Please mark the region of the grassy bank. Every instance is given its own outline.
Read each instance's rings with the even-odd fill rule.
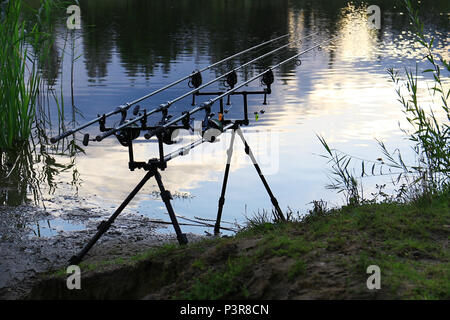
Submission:
[[[281,223],[262,223],[242,231],[233,237],[202,241],[185,247],[169,245],[151,250],[130,258],[92,263],[88,261],[81,264],[82,280],[82,290],[66,290],[66,273],[62,271],[48,275],[34,288],[30,298],[123,298],[140,299],[145,297],[155,299],[450,299],[450,272],[448,240],[450,232],[450,199],[443,197],[423,206],[390,203],[374,204],[325,211],[318,209],[301,221]],[[381,290],[367,290],[366,283],[368,276],[366,270],[369,265],[378,265],[381,270]]]

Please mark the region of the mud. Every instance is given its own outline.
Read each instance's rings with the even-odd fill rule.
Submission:
[[[98,223],[109,216],[110,212],[102,212],[97,210],[82,208],[69,209],[57,215],[50,213],[46,210],[30,206],[10,207],[0,206],[0,299],[21,299],[28,295],[31,288],[38,279],[39,274],[53,270],[57,270],[67,265],[68,260],[81,249],[86,242],[95,234]],[[176,238],[171,229],[149,222],[149,218],[130,213],[125,213],[118,217],[113,225],[85,257],[85,261],[107,260],[122,257],[132,256],[142,251],[169,242],[175,242]],[[76,225],[82,230],[68,231],[52,229],[51,224],[56,221]],[[47,224],[52,233],[48,236],[42,236],[42,227]],[[188,234],[188,239],[192,242],[204,237],[200,235]]]

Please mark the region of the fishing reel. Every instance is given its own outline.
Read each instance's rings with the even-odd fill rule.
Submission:
[[[117,138],[122,145],[128,146],[130,139],[135,139],[139,136],[140,132],[136,132],[136,126],[130,130],[134,132],[131,134],[126,132],[128,129],[121,130],[114,133]],[[102,133],[111,129],[106,128],[106,114],[101,115],[97,114],[99,126],[99,128]],[[121,114],[121,119],[119,125],[126,123],[127,111],[119,107],[113,112]],[[90,141],[100,141],[95,138],[91,139],[89,134],[87,132],[83,137],[82,143],[84,146],[88,146]],[[140,113],[140,106],[136,105],[133,110],[133,115],[136,116]]]
[[[158,138],[161,139],[164,144],[169,145],[176,143],[177,142],[172,139],[173,137],[173,132],[178,129],[169,127],[168,128],[164,128],[159,134],[158,132]],[[162,118],[160,122],[159,120],[158,126],[162,126],[166,124],[173,116],[168,114],[168,112],[167,108],[163,108],[162,111]]]
[[[127,147],[129,146],[131,142],[139,137],[141,129],[139,125],[135,124],[131,124],[125,128],[114,133],[115,136],[121,145]]]
[[[202,122],[202,129],[201,134],[203,138],[205,138],[208,142],[212,143],[217,141],[217,137],[223,132],[223,123],[221,120],[212,118],[216,115],[210,111],[210,107],[205,110],[206,112],[205,118]]]
[[[221,134],[223,133],[223,123],[217,119],[215,119],[209,118],[204,126],[202,126],[202,137],[206,139],[209,143],[217,142],[217,137]],[[211,115],[214,116],[214,114]]]
[[[134,123],[125,128],[114,133],[115,136],[121,145],[127,147],[130,145],[131,141],[137,139],[140,135],[141,128],[138,124]],[[121,119],[118,125],[122,125],[126,123],[127,111],[121,110]],[[136,105],[133,109],[132,113],[135,117],[140,113],[140,106]],[[146,119],[144,118],[142,121],[142,126],[145,126]]]
[[[161,139],[162,142],[167,145],[171,145],[176,143],[176,141],[172,139],[174,138],[173,135],[174,131],[178,129],[176,128],[166,128],[157,134],[158,139]]]

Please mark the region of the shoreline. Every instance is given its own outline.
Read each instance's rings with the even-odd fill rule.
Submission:
[[[128,258],[110,260],[87,260],[81,263],[82,281],[81,290],[67,290],[65,268],[55,272],[42,274],[27,299],[143,299],[160,300],[173,299],[192,300],[255,299],[259,300],[336,299],[450,299],[450,253],[448,243],[450,231],[450,203],[448,198],[442,198],[425,205],[397,203],[368,204],[325,210],[318,208],[300,220],[274,223],[262,221],[242,230],[232,237],[208,238],[181,247],[177,245],[165,245],[142,252]],[[369,266],[379,266],[381,274],[381,287],[375,291],[367,286],[370,275]]]
[[[67,266],[68,260],[82,248],[96,232],[97,221],[91,219],[103,217],[95,212],[86,219],[86,211],[82,210],[86,220],[86,229],[78,231],[59,231],[56,235],[49,237],[43,237],[31,236],[32,228],[28,225],[33,221],[45,219],[56,219],[49,214],[32,206],[23,205],[18,207],[0,206],[0,299],[21,299],[25,297],[38,279],[40,274]],[[149,218],[130,213],[119,216],[108,232],[103,235],[86,256],[83,261],[92,262],[109,259],[126,258],[143,251],[169,243],[177,243],[175,234],[156,232],[164,227],[151,222]],[[190,242],[194,242],[206,237],[198,234],[188,233],[187,235]],[[64,215],[64,219],[69,219],[75,213],[71,211],[70,215]]]

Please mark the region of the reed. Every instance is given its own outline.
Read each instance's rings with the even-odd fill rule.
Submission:
[[[67,139],[61,143],[69,143],[66,151],[63,145],[48,146],[47,132],[53,128],[50,116],[50,105],[53,98],[55,102],[58,114],[62,114],[63,97],[61,88],[61,94],[55,95],[51,82],[46,81],[45,72],[54,61],[55,49],[58,57],[55,61],[62,63],[63,53],[59,56],[55,41],[55,21],[66,3],[61,1],[39,0],[37,10],[27,6],[25,1],[20,0],[10,1],[0,1],[0,70],[0,205],[20,205],[31,200],[38,204],[42,199],[41,184],[45,183],[50,194],[56,189],[54,178],[59,172],[70,169],[74,172],[72,184],[77,190],[79,175],[74,164],[74,155],[81,149],[74,140]],[[69,163],[59,163],[53,155],[67,155],[71,156]],[[63,119],[60,115],[58,126],[62,126]]]
[[[450,74],[450,64],[433,50],[434,37],[426,37],[423,31],[424,27],[419,17],[419,10],[414,8],[410,0],[404,0],[417,41],[425,51],[425,58],[429,67],[421,72],[426,73],[431,73],[433,77],[433,83],[429,92],[434,103],[444,117],[439,117],[433,109],[426,110],[419,102],[418,91],[418,66],[415,71],[405,70],[405,78],[400,77],[398,72],[391,68],[388,72],[395,85],[397,94],[407,120],[410,125],[410,130],[404,131],[408,136],[409,140],[414,143],[414,148],[417,158],[417,163],[411,168],[417,177],[413,181],[412,186],[424,195],[432,195],[449,189],[450,185],[450,112],[448,104],[448,99],[450,95],[450,89],[446,86],[444,81]],[[392,164],[401,164],[405,174],[407,169],[400,158]],[[382,151],[388,158],[392,156],[381,143]],[[406,89],[406,93],[402,93],[402,89]]]
[[[34,108],[39,91],[41,78],[39,74],[35,59],[33,59],[30,47],[26,41],[27,37],[25,22],[21,20],[22,1],[8,1],[2,3],[0,42],[0,82],[0,150],[3,151],[17,147],[27,141],[30,135],[35,113]]]
[[[417,63],[415,70],[406,69],[403,75],[392,67],[387,70],[394,85],[401,106],[410,127],[402,130],[413,144],[413,149],[415,156],[415,163],[405,163],[399,149],[389,151],[382,141],[378,142],[383,155],[375,161],[356,158],[341,151],[330,148],[323,137],[318,136],[321,143],[327,152],[325,156],[332,165],[332,183],[327,187],[344,193],[348,204],[366,202],[362,194],[362,184],[358,185],[356,177],[361,178],[368,176],[380,176],[389,175],[394,186],[398,188],[395,196],[385,197],[385,199],[409,202],[416,202],[427,201],[441,195],[448,195],[450,191],[450,115],[448,103],[450,92],[448,85],[448,77],[450,73],[450,64],[434,50],[434,37],[427,37],[424,33],[424,26],[419,17],[419,10],[414,7],[410,0],[404,0],[404,4],[409,16],[416,40],[425,52],[425,59],[429,66],[421,73],[432,74],[432,84],[429,91],[433,106],[427,109],[421,102],[418,93],[419,69]],[[359,162],[360,173],[356,174],[357,162]]]

